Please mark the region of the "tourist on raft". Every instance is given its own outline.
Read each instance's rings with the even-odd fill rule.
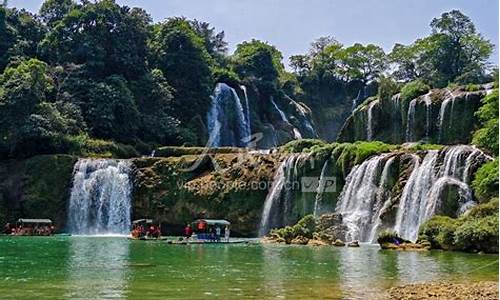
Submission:
[[[193,229],[191,225],[189,224],[188,223],[184,229],[184,234],[186,238],[190,238],[191,237],[193,233]]]

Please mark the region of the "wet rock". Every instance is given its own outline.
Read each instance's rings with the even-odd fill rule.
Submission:
[[[359,242],[357,241],[353,241],[349,243],[346,245],[349,247],[360,247]]]
[[[303,245],[307,245],[309,241],[309,239],[305,237],[301,236],[298,236],[292,240],[291,243],[292,244]]]
[[[382,249],[394,250],[413,251],[426,251],[430,249],[431,248],[426,245],[424,246],[423,244],[415,243],[406,243],[406,242],[398,245],[393,243],[381,243],[380,245]]]
[[[322,240],[328,241],[332,242],[338,239],[341,240],[346,240],[345,236],[348,229],[346,225],[343,224],[341,215],[336,213],[330,214],[325,214],[319,217],[316,224],[316,228],[317,236]]]
[[[344,247],[345,245],[345,244],[342,240],[338,239],[333,242],[333,246],[340,247]]]

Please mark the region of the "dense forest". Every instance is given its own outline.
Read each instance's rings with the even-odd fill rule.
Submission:
[[[282,53],[269,43],[257,40],[243,41],[231,55],[223,32],[202,21],[173,17],[156,24],[145,10],[117,5],[113,0],[92,1],[47,0],[36,14],[4,5],[0,7],[0,158],[20,158],[46,153],[68,153],[83,156],[98,154],[119,157],[130,157],[148,153],[160,145],[202,146],[207,142],[206,117],[215,84],[221,82],[233,87],[252,83],[262,95],[287,95],[304,103],[317,115],[316,122],[330,118],[345,118],[351,111],[351,99],[342,95],[357,95],[362,91],[383,97],[400,92],[415,96],[431,88],[492,82],[497,73],[488,61],[494,46],[478,32],[470,19],[457,10],[444,13],[430,22],[431,33],[409,45],[395,44],[390,54],[374,44],[346,46],[332,37],[322,37],[313,42],[308,53],[290,57],[290,72],[284,66]],[[478,115],[483,125],[474,136],[475,143],[494,152],[498,147],[498,97],[489,97]],[[252,132],[259,132],[258,123],[252,125]],[[328,114],[321,116],[324,107]]]

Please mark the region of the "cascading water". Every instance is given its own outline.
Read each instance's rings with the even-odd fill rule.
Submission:
[[[273,105],[273,106],[279,114],[281,119],[283,122],[288,124],[291,125],[291,124],[286,116],[286,115],[278,106],[274,100],[274,99],[271,95],[270,100]],[[294,127],[292,131],[293,133],[294,139],[298,140],[303,138],[300,132],[297,128]]]
[[[321,211],[321,206],[323,199],[323,194],[325,189],[326,181],[326,173],[328,169],[329,163],[329,159],[328,161],[327,159],[322,168],[320,176],[317,190],[315,199],[314,210],[314,216],[317,217],[320,215]]]
[[[374,126],[373,121],[373,109],[378,102],[378,100],[377,100],[370,102],[367,112],[367,140],[369,141],[373,140],[373,130]]]
[[[418,229],[420,224],[431,216],[431,208],[434,202],[428,198],[428,193],[432,186],[435,179],[434,168],[439,152],[435,150],[432,150],[427,153],[421,164],[417,155],[414,156],[414,165],[413,170],[405,186],[401,197],[395,225],[394,229],[403,237],[413,240],[417,239]]]
[[[249,141],[249,138],[251,134],[249,123],[246,119],[241,102],[235,90],[226,84],[224,83],[218,83],[214,91],[214,95],[212,97],[212,105],[207,116],[207,120],[209,135],[209,142],[211,147],[232,146],[246,147]]]
[[[367,241],[371,232],[371,228],[374,223],[373,218],[377,213],[373,209],[377,201],[377,196],[380,182],[384,181],[379,176],[389,154],[384,154],[368,159],[360,165],[354,167],[348,176],[344,187],[340,195],[337,203],[336,212],[341,214],[344,222],[348,229],[346,237],[351,240],[356,240]]]
[[[406,142],[413,142],[415,138],[414,133],[415,117],[415,113],[416,109],[417,99],[414,99],[410,101],[407,114],[406,133]]]
[[[352,240],[368,241],[373,242],[381,229],[393,229],[403,238],[414,241],[417,239],[419,226],[441,209],[444,192],[452,186],[458,190],[457,201],[458,207],[457,214],[462,214],[475,204],[473,200],[472,192],[468,184],[470,180],[470,173],[473,163],[492,159],[473,146],[463,145],[458,145],[439,150],[429,150],[422,159],[417,154],[412,154],[411,173],[403,188],[397,209],[395,222],[391,228],[383,228],[381,217],[383,212],[391,205],[386,186],[389,176],[389,170],[395,158],[389,158],[388,154],[382,154],[371,158],[353,168],[349,174],[341,194],[337,203],[336,212],[341,213],[348,230],[347,237]]]
[[[443,137],[444,131],[447,129],[445,128],[446,124],[444,122],[447,108],[450,102],[452,103],[452,108],[454,103],[455,97],[451,91],[447,90],[449,97],[446,98],[441,104],[438,123],[439,131],[438,141],[441,142]],[[452,113],[453,109],[452,109],[449,115],[450,117],[450,121],[449,125],[451,128],[452,122]]]
[[[307,154],[292,154],[285,159],[279,166],[273,179],[273,183],[264,203],[259,230],[259,236],[263,236],[268,233],[270,229],[287,225],[291,222],[288,215],[291,213],[292,205],[293,191],[299,189],[297,178],[299,169],[297,165],[305,160],[310,156]]]
[[[424,96],[424,100],[423,98],[426,108],[426,139],[428,140],[430,136],[431,124],[432,105],[432,101],[430,96],[431,92],[430,92]]]
[[[251,133],[251,127],[250,112],[250,108],[249,101],[248,97],[247,90],[246,86],[242,85],[240,87],[242,90],[244,94],[245,100],[245,112],[246,126],[247,126],[246,130],[250,135]]]
[[[68,213],[68,228],[70,233],[75,234],[125,234],[129,232],[131,220],[131,182],[129,177],[130,171],[130,162],[121,160],[95,159],[81,159],[76,164],[74,168],[73,183],[69,204]]]

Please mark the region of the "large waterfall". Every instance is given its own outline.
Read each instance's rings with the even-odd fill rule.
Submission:
[[[246,115],[239,97],[234,89],[224,83],[217,83],[212,100],[212,105],[207,116],[207,120],[209,135],[209,142],[211,147],[230,146],[246,147],[249,141],[251,133],[250,127],[248,98],[245,99]],[[244,91],[246,98],[246,91]]]
[[[403,188],[397,207],[396,218],[392,225],[382,224],[381,216],[393,203],[386,186],[390,169],[394,159],[390,154],[384,154],[373,157],[354,167],[348,176],[344,187],[337,203],[336,212],[341,213],[348,230],[347,239],[374,242],[379,231],[383,229],[392,229],[399,233],[402,237],[413,241],[417,239],[419,226],[442,209],[444,193],[450,187],[454,187],[457,191],[457,214],[461,214],[473,205],[472,192],[469,186],[471,167],[473,163],[479,159],[485,160],[490,158],[473,146],[459,145],[446,148],[440,151],[436,150],[428,150],[423,158],[415,154],[411,154],[411,173]]]
[[[73,183],[68,211],[68,228],[70,233],[75,234],[127,234],[130,228],[131,216],[131,182],[129,177],[130,171],[130,166],[129,161],[104,159],[81,159],[76,164],[74,168]]]

